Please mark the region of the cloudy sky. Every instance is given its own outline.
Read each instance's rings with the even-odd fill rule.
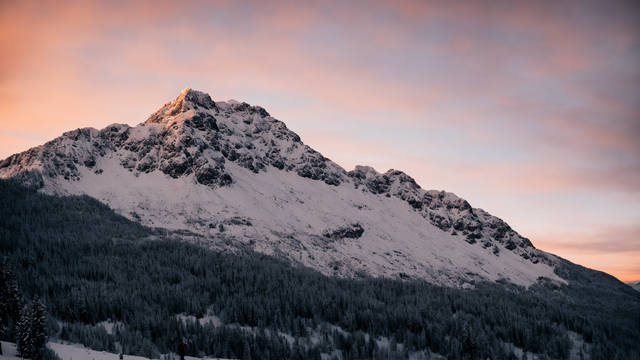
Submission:
[[[369,165],[382,172],[392,168],[406,171],[424,188],[450,191],[501,218],[538,247],[588,267],[608,272],[624,281],[640,281],[640,8],[636,1],[392,1],[253,1],[77,1],[0,1],[0,159],[41,144],[79,126],[101,128],[114,122],[136,125],[188,87],[209,93],[214,100],[234,99],[263,107],[301,136],[304,142],[350,171],[355,165]]]

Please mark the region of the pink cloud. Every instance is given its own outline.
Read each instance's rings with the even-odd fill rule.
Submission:
[[[64,104],[63,97],[75,98],[74,92],[85,93],[88,87],[95,93],[95,85],[86,83],[87,72],[94,74],[105,72],[114,77],[127,78],[132,71],[148,77],[196,78],[199,72],[211,81],[214,88],[231,89],[249,86],[279,92],[299,92],[325,106],[339,107],[351,112],[373,113],[401,107],[402,115],[396,121],[419,121],[423,114],[433,110],[437,115],[441,106],[454,107],[471,99],[489,101],[488,105],[468,105],[436,116],[448,122],[471,126],[474,131],[488,140],[498,135],[480,124],[497,122],[489,118],[506,107],[514,115],[528,107],[516,98],[498,102],[506,91],[519,85],[520,78],[485,69],[492,64],[507,64],[512,46],[480,31],[495,24],[525,33],[537,34],[551,44],[553,58],[564,58],[563,45],[577,43],[572,48],[584,47],[583,35],[568,27],[565,20],[552,15],[542,24],[539,17],[553,12],[554,7],[548,4],[517,7],[479,6],[461,2],[446,6],[436,3],[404,2],[398,7],[382,2],[377,5],[401,15],[400,20],[384,21],[382,30],[376,27],[376,7],[359,8],[355,18],[351,7],[340,13],[335,6],[299,6],[286,1],[254,11],[248,10],[246,25],[239,33],[228,34],[225,25],[212,24],[198,25],[182,23],[180,17],[198,10],[198,6],[177,7],[164,2],[149,11],[146,3],[115,7],[83,3],[47,9],[44,13],[57,16],[38,16],[46,24],[41,28],[35,27],[38,36],[29,36],[35,51],[49,52],[58,45],[67,52],[50,59],[49,66],[56,69],[55,74],[28,65],[29,78],[47,92],[58,92],[60,96],[48,95],[55,104]],[[364,28],[375,38],[394,32],[393,39],[408,42],[412,36],[411,32],[425,20],[459,18],[464,26],[450,25],[457,34],[451,44],[438,49],[442,57],[448,57],[455,66],[438,75],[428,83],[383,77],[377,66],[361,62],[360,58],[336,58],[332,55],[318,57],[302,48],[295,37],[283,37],[281,32],[293,29],[304,32],[326,19],[338,22],[334,26],[346,29],[346,37],[358,41]],[[555,114],[550,117],[538,114],[537,107],[531,106],[533,115],[538,119],[556,119],[552,127],[566,133],[575,128],[582,143],[601,143],[603,147],[632,146],[636,143],[626,132],[610,133],[599,128],[579,127]],[[94,42],[116,60],[105,66],[98,58],[74,56],[74,52],[89,46]],[[195,44],[195,49],[183,57],[176,57],[166,43],[182,41]],[[112,28],[136,29],[132,41],[105,36]],[[543,131],[540,141],[550,143],[551,149],[567,139],[563,136],[554,141]],[[111,91],[120,91],[130,97],[123,88],[115,89],[106,84],[103,92],[108,98]],[[570,63],[583,57],[570,53],[563,62]],[[223,4],[222,9],[243,13],[232,5]],[[20,88],[20,80],[2,83]],[[251,26],[253,18],[265,27]],[[366,121],[379,122],[386,120],[372,117]],[[620,111],[616,104],[609,104],[613,111]],[[41,56],[29,53],[30,60]],[[21,40],[11,45],[20,48]],[[269,16],[257,16],[264,10]],[[16,66],[16,74],[20,76],[20,66]],[[26,25],[20,29],[30,34]],[[481,47],[491,44],[487,52]],[[505,131],[515,131],[508,125]],[[78,36],[77,28],[84,28]],[[372,46],[366,43],[354,46]],[[515,56],[525,57],[529,52]],[[485,107],[500,106],[492,110]],[[23,21],[32,24],[39,21]],[[78,61],[84,61],[78,69]]]

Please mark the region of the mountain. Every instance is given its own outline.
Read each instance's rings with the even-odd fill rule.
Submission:
[[[632,287],[634,289],[640,292],[640,282],[636,283],[628,283],[628,285]]]
[[[554,273],[560,258],[537,249],[502,220],[445,191],[424,190],[407,174],[393,169],[381,174],[367,165],[347,171],[302,142],[300,137],[262,108],[233,100],[214,102],[209,95],[187,88],[174,100],[166,104],[138,126],[112,124],[101,130],[86,128],[70,131],[43,145],[9,157],[0,162],[0,178],[15,178],[47,194],[64,195],[89,195],[107,204],[117,212],[144,225],[183,232],[207,247],[247,249],[287,259],[329,275],[351,277],[366,276],[423,279],[434,284],[465,287],[479,280],[507,281],[520,285],[533,285],[541,276],[557,283],[567,282]]]

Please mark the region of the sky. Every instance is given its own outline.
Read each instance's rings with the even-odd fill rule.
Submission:
[[[356,165],[370,165],[380,172],[398,168],[414,178],[423,188],[450,191],[502,219],[539,248],[579,264],[609,273],[624,281],[640,281],[640,4],[634,0],[518,1],[315,1],[0,1],[0,159],[51,140],[66,131],[84,127],[102,128],[114,122],[136,126],[187,87],[208,93],[216,101],[234,99],[261,106],[301,136],[303,142],[350,171]]]

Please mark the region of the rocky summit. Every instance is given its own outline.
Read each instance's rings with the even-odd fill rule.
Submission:
[[[101,130],[86,128],[70,131],[43,145],[9,157],[0,162],[0,178],[16,178],[42,192],[59,195],[84,194],[97,198],[118,212],[145,225],[168,229],[210,248],[250,249],[283,258],[329,275],[352,277],[368,275],[410,279],[422,279],[437,284],[466,287],[482,280],[507,281],[522,285],[534,284],[540,277],[564,283],[554,272],[557,258],[538,249],[504,222],[451,193],[423,189],[408,175],[398,169],[380,173],[370,167],[360,166],[349,172],[302,142],[299,136],[261,107],[233,100],[214,102],[208,94],[187,88],[174,100],[165,105],[136,127],[114,123]]]

